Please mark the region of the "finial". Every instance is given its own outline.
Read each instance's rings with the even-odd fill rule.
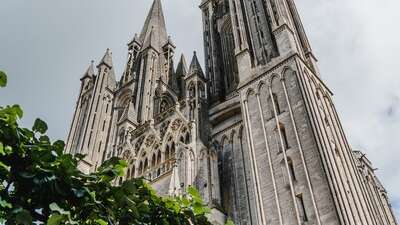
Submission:
[[[196,51],[194,51],[193,54],[196,55]]]

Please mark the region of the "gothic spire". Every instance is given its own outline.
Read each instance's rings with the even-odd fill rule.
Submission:
[[[160,46],[158,42],[157,37],[154,31],[154,28],[152,27],[149,34],[146,38],[144,42],[143,48],[146,48],[151,46],[152,47],[156,49],[157,50],[159,50],[159,46]]]
[[[187,67],[186,60],[183,54],[182,54],[176,70],[176,74],[180,76],[186,76],[187,74]]]
[[[112,59],[112,54],[109,48],[107,48],[106,52],[99,64],[98,66],[102,65],[103,64],[111,68],[112,68],[113,64]]]
[[[153,45],[151,46],[155,48],[158,50],[162,46],[168,41],[168,36],[166,30],[165,21],[162,8],[161,0],[154,0],[154,1],[148,15],[146,19],[141,33],[139,38],[142,43],[149,42]],[[146,40],[149,39],[151,40]]]
[[[189,75],[191,75],[195,73],[199,73],[199,75],[204,76],[204,74],[201,67],[196,54],[196,51],[194,51],[194,53],[189,69]]]
[[[92,59],[90,66],[89,66],[81,79],[82,80],[86,78],[92,78],[94,75],[94,62]]]

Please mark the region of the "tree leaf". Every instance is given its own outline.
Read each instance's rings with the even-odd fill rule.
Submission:
[[[0,142],[0,155],[5,155],[4,148],[4,146],[2,142]]]
[[[3,208],[10,208],[11,210],[12,206],[12,205],[8,202],[4,200],[3,201],[0,195],[0,207]]]
[[[55,148],[58,153],[62,153],[64,149],[65,145],[64,141],[59,140],[53,143],[53,147]]]
[[[100,225],[107,225],[107,222],[102,219],[97,219],[95,222]]]
[[[7,171],[8,172],[10,172],[10,166],[8,166],[1,161],[0,162],[0,169],[3,169]]]
[[[15,114],[20,118],[24,117],[23,116],[23,112],[22,108],[18,105],[13,105],[12,108]]]
[[[61,223],[65,218],[65,216],[64,215],[56,214],[52,214],[49,218],[47,222],[47,225],[60,225]]]
[[[39,133],[43,134],[47,131],[48,127],[46,123],[42,120],[38,118],[38,119],[35,120],[32,130],[35,132],[39,132]]]
[[[7,75],[2,71],[0,71],[0,87],[5,87],[7,84]]]

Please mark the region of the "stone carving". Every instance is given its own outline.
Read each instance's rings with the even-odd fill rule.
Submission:
[[[124,160],[127,160],[131,158],[131,151],[127,150],[123,152],[122,156]]]
[[[182,120],[178,119],[177,119],[174,121],[173,122],[171,126],[171,128],[173,131],[177,131],[181,125],[182,124]]]
[[[153,135],[151,135],[147,137],[145,143],[146,147],[150,147],[154,142],[155,140],[155,136]]]
[[[164,138],[165,134],[167,131],[168,127],[170,123],[170,121],[168,120],[164,122],[163,122],[160,127],[160,137],[163,138]]]

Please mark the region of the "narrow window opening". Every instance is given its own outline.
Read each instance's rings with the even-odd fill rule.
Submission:
[[[90,134],[88,142],[87,147],[89,147],[91,142],[92,136],[92,132],[90,132]]]
[[[165,154],[165,158],[166,160],[170,159],[170,148],[168,145],[166,148]]]
[[[303,222],[307,222],[308,221],[308,217],[306,212],[306,208],[304,202],[303,196],[302,194],[298,194],[296,197],[297,201],[297,206],[301,208],[299,209],[300,213],[300,216]]]
[[[138,170],[139,170],[138,173],[138,175],[142,175],[143,171],[143,164],[144,163],[140,162]]]
[[[99,104],[100,98],[99,96],[97,99],[96,108],[95,112],[96,111],[97,112]]]
[[[290,148],[289,143],[288,145],[288,140],[287,136],[286,131],[283,125],[280,125],[280,130],[282,138],[283,144],[286,150]]]
[[[100,141],[99,145],[98,152],[100,152],[102,147],[102,142]]]
[[[130,175],[131,171],[130,168],[129,168],[126,175],[126,179],[130,179]]]
[[[155,167],[156,163],[156,156],[157,155],[153,154],[151,166],[154,167]]]
[[[158,166],[161,162],[161,153],[162,152],[158,151],[157,158],[157,164]]]
[[[106,120],[103,121],[102,131],[106,130],[105,129]]]
[[[102,160],[102,164],[105,160],[106,156],[106,150],[103,151]]]
[[[273,98],[273,102],[274,104],[276,109],[276,113],[279,115],[281,112],[281,107],[280,109],[278,98],[276,94],[274,93],[272,94]]]
[[[189,144],[190,142],[190,134],[188,133],[186,133],[185,142],[185,144]]]
[[[172,143],[171,149],[170,158],[173,158],[175,154],[175,143]]]
[[[95,128],[94,127],[95,122],[96,118],[96,114],[95,114],[93,119],[91,129]]]
[[[289,158],[288,159],[288,165],[291,177],[292,180],[295,181],[296,181],[296,175],[295,173],[293,161]]]
[[[143,173],[144,171],[145,173],[148,167],[148,160],[146,159],[144,163]]]

